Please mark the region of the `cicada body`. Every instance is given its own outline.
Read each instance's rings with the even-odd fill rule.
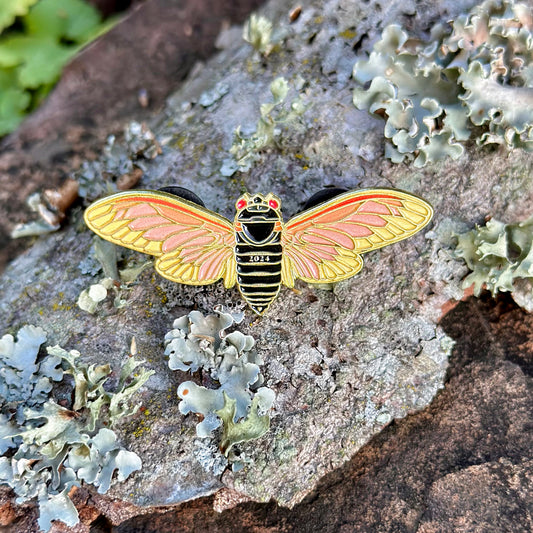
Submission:
[[[414,234],[428,224],[432,216],[432,208],[427,202],[409,193],[388,189],[347,191],[312,204],[285,224],[282,219],[280,199],[271,193],[240,196],[236,203],[236,215],[233,222],[205,208],[192,192],[173,194],[167,191],[131,191],[119,193],[93,203],[85,212],[85,221],[92,230],[104,239],[129,248],[156,256],[155,268],[163,276],[175,282],[193,285],[206,285],[222,279],[227,289],[237,285],[242,296],[256,314],[263,314],[278,295],[282,284],[293,288],[296,278],[311,283],[330,283],[340,281],[357,274],[363,266],[361,254],[397,242]]]
[[[236,203],[237,211],[234,224],[236,240],[235,253],[237,272],[237,283],[241,294],[253,311],[261,315],[276,297],[280,290],[282,279],[282,235],[283,225],[279,209],[281,204],[278,198],[271,194],[265,197],[259,193],[252,196],[246,194]]]

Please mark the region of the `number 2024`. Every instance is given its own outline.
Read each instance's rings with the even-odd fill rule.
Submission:
[[[270,257],[268,256],[263,256],[255,255],[250,257],[250,262],[268,262],[270,261]]]

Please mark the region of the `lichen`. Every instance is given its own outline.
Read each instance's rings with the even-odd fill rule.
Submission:
[[[266,17],[254,14],[252,14],[244,26],[243,33],[243,39],[247,42],[251,44],[256,51],[266,56],[271,52],[273,45],[271,41],[272,35],[273,25]]]
[[[278,77],[270,84],[270,90],[274,101],[260,105],[260,117],[254,132],[247,136],[243,135],[240,126],[235,129],[233,143],[230,149],[232,157],[225,159],[221,168],[221,174],[229,177],[237,171],[246,172],[261,159],[261,152],[269,148],[279,147],[280,140],[284,129],[290,128],[296,130],[302,126],[301,118],[307,108],[300,92],[292,101],[288,102],[287,98],[290,88],[286,78]],[[294,89],[299,92],[305,83],[300,77],[296,82]]]
[[[487,289],[494,295],[498,292],[510,292],[517,303],[529,311],[533,311],[533,216],[524,221],[514,224],[505,224],[494,219],[489,220],[485,226],[477,226],[473,230],[456,235],[457,242],[456,256],[463,258],[472,272],[464,279],[462,286],[465,290],[473,285],[474,295],[478,297],[483,287]]]
[[[79,308],[92,314],[96,312],[100,303],[106,300],[110,294],[114,296],[113,303],[114,307],[118,309],[128,305],[125,296],[129,284],[133,283],[142,272],[154,263],[150,260],[134,263],[123,269],[118,269],[118,262],[124,258],[125,249],[96,236],[93,240],[93,244],[88,255],[77,267],[85,274],[96,275],[101,269],[105,277],[82,291],[78,297],[77,304]]]
[[[99,303],[106,299],[108,291],[113,287],[113,280],[109,278],[105,278],[98,283],[91,285],[88,289],[84,289],[80,294],[78,298],[77,304],[80,309],[92,314],[96,312]]]
[[[0,396],[2,400],[3,414],[9,419],[13,419],[20,424],[24,419],[23,409],[41,404],[46,400],[52,387],[52,382],[61,380],[63,376],[63,371],[60,366],[61,359],[52,354],[39,361],[37,359],[40,347],[46,340],[46,334],[42,328],[29,325],[20,329],[16,339],[10,334],[4,335],[0,341]],[[6,444],[0,440],[0,448]]]
[[[39,526],[46,531],[50,528],[52,520],[61,520],[71,526],[78,522],[78,514],[68,495],[71,488],[84,482],[94,484],[102,494],[110,488],[115,471],[119,481],[126,479],[132,472],[141,468],[141,460],[136,454],[123,448],[111,428],[122,418],[134,414],[140,405],[130,405],[131,398],[154,372],[138,368],[142,362],[129,358],[122,368],[113,392],[104,387],[112,371],[109,365],[88,365],[78,362],[80,355],[77,351],[67,351],[58,346],[48,347],[46,356],[39,358],[40,347],[46,340],[46,333],[40,328],[25,325],[18,333],[17,340],[6,334],[0,341],[0,411],[0,483],[9,485],[16,493],[18,504],[36,498],[40,509]],[[54,382],[61,382],[61,403],[66,403],[73,397],[72,404],[66,407],[50,396]]]
[[[226,455],[229,453],[233,445],[255,439],[259,438],[269,430],[270,426],[270,417],[266,414],[260,414],[261,410],[265,411],[270,408],[274,400],[274,391],[265,387],[261,387],[254,396],[250,408],[249,412],[245,418],[236,420],[236,413],[237,401],[231,398],[224,392],[224,406],[215,412],[222,419],[223,431],[220,447],[221,451]]]
[[[203,92],[198,100],[198,104],[199,104],[206,108],[211,106],[218,101],[230,91],[230,87],[225,81],[218,82],[212,89]]]
[[[503,144],[511,148],[533,149],[533,72],[531,65],[533,58],[533,25],[529,10],[526,6],[507,0],[500,1],[488,0],[446,25],[439,24],[433,28],[429,42],[424,42],[409,35],[398,25],[388,26],[368,58],[357,61],[353,71],[354,80],[361,86],[354,90],[353,99],[355,106],[385,118],[386,155],[395,163],[414,158],[414,165],[420,167],[449,156],[456,160],[465,151],[461,143],[471,137],[475,127],[481,127],[476,138],[478,144]]]
[[[254,338],[236,331],[227,334],[225,330],[242,321],[243,314],[229,314],[221,307],[215,309],[216,313],[205,317],[199,311],[194,311],[174,321],[173,328],[165,337],[166,348],[165,353],[169,358],[169,367],[174,370],[196,372],[200,370],[208,374],[213,386],[209,388],[190,381],[183,382],[179,387],[177,393],[181,400],[179,408],[183,414],[194,413],[201,415],[202,419],[196,426],[197,437],[210,438],[213,431],[222,426],[222,434],[219,448],[238,468],[238,460],[229,455],[232,445],[258,438],[268,430],[271,418],[266,414],[273,404],[275,397],[273,390],[262,386],[263,378],[260,372],[261,358],[254,349]],[[213,458],[203,467],[212,471]]]
[[[126,190],[134,187],[141,177],[145,169],[145,161],[153,159],[161,153],[161,148],[154,134],[143,124],[133,121],[126,126],[124,133],[124,143],[118,143],[114,135],[109,136],[103,151],[102,157],[94,161],[84,161],[81,167],[72,174],[72,178],[79,183],[79,195],[87,201],[92,201],[103,196],[122,190]]]
[[[137,159],[141,158],[150,160],[153,159],[163,152],[153,132],[144,124],[132,120],[124,130],[124,135],[125,147],[130,157]]]
[[[93,200],[117,191],[131,189],[136,185],[142,176],[145,166],[145,160],[151,160],[163,152],[153,133],[143,124],[131,121],[124,130],[124,143],[118,144],[114,135],[109,136],[101,158],[95,161],[84,161],[81,167],[73,173],[71,177],[59,191],[50,190],[31,194],[27,200],[28,207],[39,215],[40,219],[17,225],[11,233],[11,238],[17,238],[47,234],[58,230],[66,216],[65,212],[75,200],[79,196],[86,200]],[[46,198],[52,194],[65,196],[63,210],[53,203],[55,199]]]
[[[220,449],[212,439],[199,438],[194,440],[194,456],[199,463],[201,464],[205,471],[209,472],[216,476],[220,476],[224,472],[228,465],[228,460],[224,455],[220,453]]]

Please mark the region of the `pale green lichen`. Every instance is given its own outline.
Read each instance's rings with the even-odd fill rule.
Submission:
[[[138,159],[146,159],[151,160],[161,153],[161,148],[154,134],[145,124],[134,121],[131,121],[124,130],[124,144],[127,151],[131,158]]]
[[[165,337],[166,347],[165,354],[169,356],[169,367],[174,370],[195,372],[199,370],[208,373],[213,385],[211,389],[189,381],[183,382],[178,389],[178,395],[181,399],[179,409],[183,414],[196,413],[203,417],[196,427],[197,437],[206,438],[211,437],[212,432],[222,426],[220,449],[228,456],[234,444],[259,438],[269,429],[270,417],[266,414],[273,404],[275,397],[273,390],[262,386],[263,378],[260,372],[261,359],[254,349],[255,342],[253,338],[238,331],[234,331],[228,334],[225,330],[242,321],[244,315],[227,313],[221,308],[217,308],[215,314],[204,317],[200,312],[196,311],[178,319],[173,324],[174,328]],[[203,466],[210,471],[214,460],[211,454],[204,454],[209,459],[209,463]],[[238,460],[230,456],[230,461],[238,467]]]
[[[102,494],[108,490],[116,471],[118,481],[126,479],[131,473],[141,467],[141,460],[136,454],[122,448],[111,428],[122,418],[135,413],[140,405],[130,405],[131,398],[154,372],[138,368],[142,362],[131,358],[124,364],[113,392],[104,387],[112,372],[109,365],[86,365],[77,361],[80,355],[77,351],[67,351],[58,346],[47,348],[48,355],[39,359],[39,349],[46,339],[46,334],[41,328],[26,326],[19,331],[17,340],[6,334],[0,341],[0,374],[4,378],[0,384],[0,482],[9,485],[15,492],[19,503],[37,498],[40,510],[39,526],[46,531],[50,528],[52,520],[61,520],[71,526],[78,522],[77,511],[67,495],[70,489],[84,482],[95,485]],[[53,382],[63,381],[60,393],[64,400],[73,397],[72,405],[68,408],[61,405],[51,398]],[[65,387],[69,388],[67,374],[73,378],[73,394],[65,393]]]
[[[127,305],[127,301],[124,296],[129,284],[133,283],[142,272],[153,264],[152,260],[143,261],[119,270],[118,263],[123,257],[125,250],[95,235],[93,245],[88,255],[78,266],[83,273],[94,275],[102,270],[105,277],[96,283],[83,290],[78,297],[77,304],[79,308],[92,314],[96,312],[100,303],[105,301],[110,294],[114,296],[113,303],[114,307],[118,309]]]
[[[524,221],[514,224],[505,224],[494,219],[488,221],[486,225],[456,236],[458,241],[456,252],[457,256],[463,258],[472,272],[464,280],[462,286],[465,290],[473,285],[475,297],[479,295],[484,287],[494,295],[498,292],[510,292],[515,300],[529,311],[533,311],[533,216]]]
[[[257,392],[253,398],[249,412],[245,418],[237,418],[237,401],[231,398],[224,391],[224,406],[215,412],[222,421],[223,431],[220,446],[221,451],[226,455],[229,453],[233,445],[259,438],[269,430],[270,426],[270,417],[266,414],[259,414],[266,411],[271,407],[275,397],[273,391],[265,387],[261,387]]]
[[[88,289],[84,289],[80,294],[78,298],[77,304],[80,309],[92,314],[96,312],[99,303],[106,299],[108,291],[113,287],[113,280],[109,278],[104,278],[103,280],[96,284],[91,285]]]
[[[16,340],[11,334],[4,335],[0,340],[0,373],[1,427],[0,432],[4,437],[0,439],[0,452],[4,453],[8,448],[18,445],[11,439],[6,437],[25,421],[24,409],[42,404],[46,401],[52,388],[52,382],[59,381],[63,378],[63,371],[60,358],[52,354],[38,361],[37,359],[40,347],[46,340],[46,333],[41,328],[29,325],[20,329]]]
[[[266,56],[271,52],[273,45],[271,41],[272,35],[273,25],[266,17],[254,14],[252,14],[244,26],[243,33],[243,39],[247,42],[251,44],[256,51]]]
[[[230,87],[225,81],[218,82],[212,89],[203,92],[198,100],[198,104],[199,104],[206,108],[211,106],[218,101],[230,91]]]
[[[216,476],[220,476],[225,471],[228,466],[228,460],[224,454],[222,454],[218,445],[213,439],[207,438],[199,438],[194,440],[194,449],[193,454],[195,458],[205,471],[211,473]]]
[[[79,183],[79,196],[86,200],[91,201],[118,191],[121,185],[119,180],[126,176],[133,176],[136,169],[145,170],[145,160],[151,160],[161,153],[161,148],[154,134],[143,124],[133,121],[126,126],[124,133],[124,142],[118,143],[114,135],[109,136],[103,151],[102,157],[94,161],[84,161],[81,167],[70,176]]]
[[[386,155],[394,162],[415,158],[414,165],[419,166],[448,157],[457,158],[465,151],[461,143],[471,137],[474,125],[484,128],[476,139],[479,144],[498,143],[533,150],[533,24],[530,11],[526,6],[507,0],[487,0],[467,14],[461,16],[451,22],[449,27],[439,24],[432,29],[430,41],[426,42],[410,37],[401,27],[394,25],[388,26],[368,58],[356,62],[352,76],[360,86],[354,90],[353,102],[360,109],[366,109],[385,118]]]
[[[232,157],[225,160],[221,168],[221,174],[225,176],[232,176],[236,171],[247,172],[261,159],[261,152],[269,148],[278,147],[284,129],[288,128],[297,129],[302,126],[301,118],[307,108],[300,94],[288,103],[287,98],[290,89],[289,84],[282,76],[274,80],[269,87],[274,101],[260,105],[260,116],[254,133],[248,136],[242,135],[240,125],[234,132],[234,139],[230,151]],[[298,79],[295,88],[298,92],[304,84],[303,79]]]

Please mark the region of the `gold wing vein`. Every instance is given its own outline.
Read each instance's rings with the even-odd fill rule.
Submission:
[[[232,223],[225,218],[209,210],[176,196],[160,191],[144,191],[140,190],[119,193],[93,203],[85,212],[85,221],[89,228],[101,237],[116,244],[157,257],[155,268],[164,277],[176,282],[193,285],[202,285],[212,283],[223,277],[225,287],[230,288],[236,283],[236,265],[234,255],[235,235]]]
[[[283,247],[282,283],[290,287],[294,286],[295,279],[299,278],[309,283],[324,283],[341,281],[355,275],[363,266],[362,254],[402,240],[421,230],[432,219],[433,211],[428,203],[416,196],[402,191],[385,189],[370,189],[343,193],[324,203],[296,215],[284,226],[282,243]]]

